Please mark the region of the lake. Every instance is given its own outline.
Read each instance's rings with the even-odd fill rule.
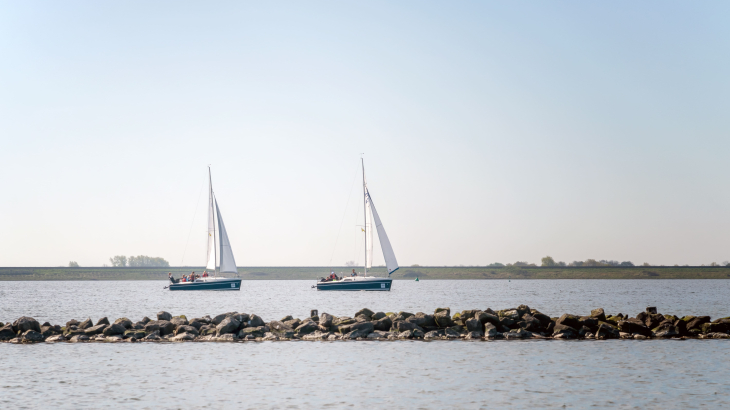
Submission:
[[[178,343],[13,345],[0,343],[0,402],[4,407],[23,408],[95,408],[106,406],[145,408],[360,408],[384,406],[390,408],[581,408],[589,407],[670,408],[726,407],[730,402],[730,370],[725,361],[730,342],[723,340],[557,341],[451,341]],[[452,312],[468,309],[503,309],[524,303],[553,317],[564,313],[587,314],[593,308],[602,307],[608,312],[635,315],[649,306],[657,306],[660,313],[730,316],[727,300],[730,280],[476,280],[450,281],[394,281],[393,292],[318,292],[310,288],[312,281],[245,281],[240,292],[170,292],[163,289],[166,283],[154,281],[45,282],[0,282],[0,321],[11,321],[23,315],[60,325],[73,318],[127,317],[135,321],[162,310],[191,317],[233,311],[256,313],[267,321],[291,314],[302,319],[313,309],[337,315],[351,315],[364,306],[376,311],[431,311],[437,307],[451,307]]]

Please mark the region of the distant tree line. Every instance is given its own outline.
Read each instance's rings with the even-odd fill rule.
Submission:
[[[150,257],[145,255],[133,256],[127,257],[123,255],[118,255],[109,259],[113,267],[170,267],[169,262],[160,257]]]
[[[541,267],[631,267],[638,266],[630,261],[625,261],[621,262],[614,260],[602,260],[588,259],[584,261],[575,261],[568,263],[561,261],[556,262],[551,256],[547,256],[541,259]],[[489,268],[518,267],[537,267],[537,264],[519,261],[512,264],[493,263],[485,267]],[[699,266],[722,267],[720,266],[730,267],[730,261],[724,261],[720,264],[713,262],[707,265],[703,264]],[[639,266],[649,267],[654,266],[665,266],[663,265],[655,265],[645,262]]]

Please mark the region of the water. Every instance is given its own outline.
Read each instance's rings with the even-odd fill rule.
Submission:
[[[718,408],[730,406],[730,372],[725,359],[730,343],[724,340],[666,340],[634,341],[613,340],[607,341],[507,341],[283,342],[136,344],[45,344],[22,346],[0,343],[0,408],[96,408],[109,406],[143,408],[481,408],[505,407],[516,408]],[[382,311],[432,311],[435,307],[450,306],[455,311],[470,308],[505,308],[524,303],[553,316],[566,312],[583,314],[596,307],[604,307],[608,313],[638,313],[649,305],[658,306],[660,312],[678,314],[705,314],[717,317],[730,315],[726,300],[730,281],[716,280],[525,280],[517,281],[396,281],[393,292],[315,292],[308,281],[246,281],[242,292],[166,292],[160,282],[0,282],[0,320],[4,321],[27,315],[61,324],[72,318],[127,317],[136,320],[163,310],[190,317],[236,310],[261,315],[266,321],[290,314],[304,318],[313,308],[339,315],[351,315],[363,306]]]

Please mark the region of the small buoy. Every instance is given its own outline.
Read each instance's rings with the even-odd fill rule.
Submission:
[[[419,281],[419,280],[418,276],[415,280],[415,281]]]

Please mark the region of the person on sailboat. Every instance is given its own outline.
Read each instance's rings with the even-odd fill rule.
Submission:
[[[171,272],[169,272],[168,275],[169,279],[172,284],[178,283],[180,281],[173,278],[175,277],[173,277]]]
[[[356,274],[355,269],[352,269],[352,273],[351,276],[357,276],[357,272]]]

